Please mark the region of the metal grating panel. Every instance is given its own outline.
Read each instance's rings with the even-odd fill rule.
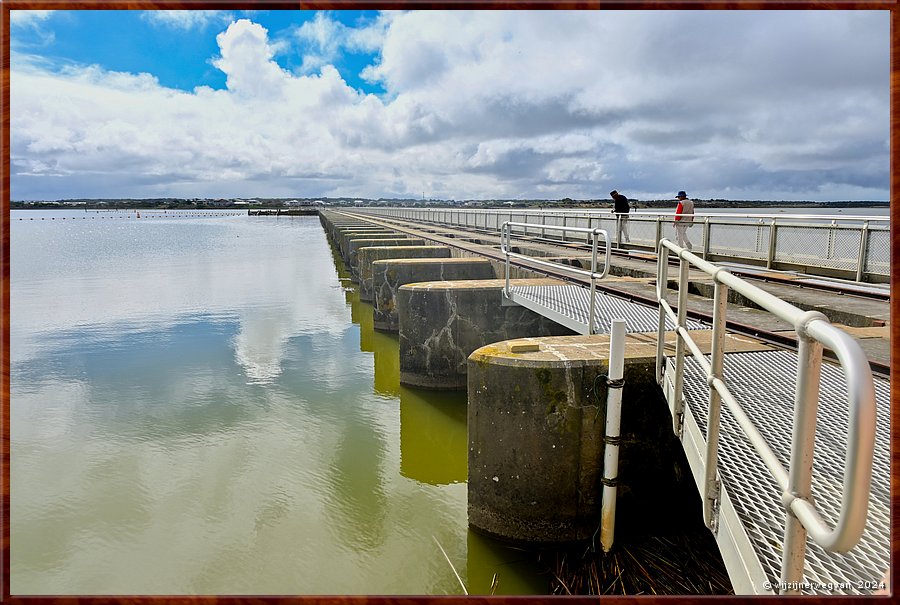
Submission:
[[[510,292],[527,299],[557,314],[567,317],[584,326],[588,323],[590,292],[589,288],[573,285],[560,286],[510,286]],[[657,308],[645,306],[611,296],[597,291],[595,301],[594,333],[610,333],[612,319],[626,319],[626,332],[649,332],[658,330],[659,313]],[[690,318],[687,322],[688,329],[709,329],[708,325]],[[666,330],[673,330],[675,325],[666,317]]]
[[[869,273],[874,273],[882,275],[890,275],[890,230],[871,229],[869,233],[867,251],[865,263],[865,271]]]
[[[890,563],[889,537],[890,533],[890,398],[888,381],[876,378],[877,422],[869,512],[866,528],[858,545],[848,553],[829,553],[808,539],[804,580],[814,585],[849,583],[847,587],[831,590],[804,589],[804,593],[870,594],[874,590],[864,588],[866,582],[879,582]],[[719,469],[723,488],[728,494],[770,582],[776,583],[780,580],[781,557],[785,520],[779,488],[727,409],[722,406]],[[797,354],[785,351],[726,354],[725,359],[725,376],[731,390],[784,466],[788,469],[793,413],[793,396],[797,370]],[[823,362],[814,460],[813,495],[823,518],[833,526],[839,514],[847,426],[846,383],[840,368]],[[708,391],[704,372],[693,358],[685,357],[684,397],[703,434],[706,432]]]
[[[709,224],[709,253],[758,259],[766,259],[768,252],[770,231],[768,225],[756,223],[752,224],[738,224],[728,223],[724,224]]]
[[[860,239],[860,231],[826,226],[778,226],[775,260],[788,263],[803,263],[818,267],[825,267],[855,271],[858,263]]]

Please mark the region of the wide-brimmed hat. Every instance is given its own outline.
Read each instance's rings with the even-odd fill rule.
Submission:
[[[686,192],[684,191],[679,191],[676,196],[676,198],[687,197]]]

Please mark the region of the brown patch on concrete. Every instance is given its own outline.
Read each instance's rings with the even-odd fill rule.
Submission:
[[[518,364],[541,366],[549,365],[553,366],[564,365],[573,362],[608,359],[610,337],[606,334],[587,336],[537,337],[499,342],[480,348],[471,354],[470,359],[481,363]],[[625,360],[634,361],[656,359],[656,332],[626,334],[625,349]],[[726,334],[726,353],[772,350],[774,348],[760,341],[744,335]],[[700,350],[705,354],[711,353],[712,330],[693,330],[690,334]],[[676,336],[674,332],[666,332],[665,351],[674,353]],[[539,351],[520,353],[512,349],[516,344],[526,344],[539,345]]]
[[[402,288],[415,289],[425,289],[429,290],[438,289],[464,289],[468,290],[491,289],[501,288],[505,286],[505,279],[485,279],[481,280],[454,280],[427,282],[421,282],[403,285]],[[536,278],[532,279],[511,279],[510,284],[516,286],[558,286],[567,285],[563,281],[550,278]]]
[[[890,325],[869,327],[854,327],[841,324],[833,324],[858,339],[871,338],[877,338],[890,339]]]

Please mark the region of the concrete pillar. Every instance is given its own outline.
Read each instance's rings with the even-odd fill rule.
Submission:
[[[348,263],[351,269],[351,278],[354,283],[358,283],[358,254],[360,249],[368,247],[391,246],[416,246],[425,245],[425,240],[418,238],[409,238],[401,236],[396,236],[389,238],[363,238],[350,240],[348,250]]]
[[[468,377],[468,519],[471,527],[495,536],[515,541],[536,542],[564,542],[589,538],[597,527],[599,520],[602,466],[605,388],[592,390],[592,384],[606,371],[607,363],[600,337],[594,337],[598,344],[587,350],[563,350],[559,358],[547,338],[499,342],[476,350],[469,358]],[[540,344],[540,351],[516,354],[511,345]],[[646,364],[652,376],[652,363]]]
[[[485,259],[462,258],[425,258],[423,259],[397,259],[381,260],[373,262],[374,325],[376,330],[398,332],[399,326],[395,297],[397,292],[402,285],[419,282],[449,280],[474,279],[492,279],[496,277],[492,264]]]
[[[397,292],[396,301],[399,323],[400,357],[400,384],[422,388],[446,390],[466,390],[467,360],[472,351],[490,343],[521,337],[572,335],[572,331],[524,307],[516,305],[502,306],[502,295],[505,279],[488,280],[438,281],[404,285]],[[517,279],[510,282],[516,286],[539,286],[564,285],[561,281],[550,279]]]
[[[471,528],[511,541],[562,542],[591,538],[599,526],[602,486],[603,432],[605,428],[609,335],[518,339],[488,345],[473,352],[468,359],[468,517]],[[626,335],[619,459],[616,534],[618,540],[670,530],[674,526],[701,521],[702,506],[680,443],[672,431],[669,408],[654,378],[656,333],[630,333]],[[764,350],[767,346],[744,336],[727,336],[726,351]],[[711,331],[692,331],[692,335],[703,352],[711,349]],[[674,346],[674,333],[666,333],[666,342]]]
[[[371,302],[373,298],[372,290],[373,288],[372,263],[377,260],[408,258],[448,258],[452,255],[450,248],[445,246],[431,246],[427,245],[417,246],[404,246],[365,247],[359,250],[358,259],[359,289],[360,300]]]

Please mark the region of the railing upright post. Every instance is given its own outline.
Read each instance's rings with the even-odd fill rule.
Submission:
[[[501,242],[505,255],[505,264],[506,268],[505,273],[505,293],[508,299],[510,292],[510,259],[509,236],[510,226],[505,222],[501,227]]]
[[[563,225],[561,225],[565,228],[567,225],[567,217],[564,213],[563,216]],[[562,241],[566,242],[566,232],[563,228],[562,233]]]
[[[668,249],[659,241],[657,241],[657,297],[659,305],[659,315],[657,339],[656,377],[659,384],[663,387],[664,373],[665,345],[665,326],[666,312],[662,302],[667,301],[668,281]],[[657,225],[659,225],[658,218]]]
[[[684,400],[682,395],[683,389],[683,377],[685,344],[677,329],[685,326],[687,314],[687,303],[689,263],[681,256],[684,252],[683,248],[679,255],[678,305],[677,316],[675,363],[675,373],[673,419],[673,425],[676,435],[681,438],[683,431]]]
[[[798,369],[788,484],[786,492],[794,497],[809,501],[811,497],[811,484],[819,387],[823,348],[822,344],[810,338],[804,325],[798,329]],[[807,530],[788,505],[786,509],[786,521],[781,576],[781,582],[789,586],[794,585],[802,580],[806,548]],[[782,594],[798,594],[800,590],[789,588]]]
[[[662,219],[661,215],[656,217],[655,240],[658,251],[659,249],[659,243],[662,238]]]
[[[719,391],[715,388],[714,381],[723,379],[723,367],[725,343],[725,320],[727,308],[728,287],[715,279],[712,344],[709,383],[709,402],[706,440],[707,444],[705,463],[705,479],[703,508],[705,525],[716,535],[718,527],[718,507],[720,492],[720,483],[717,470],[721,399]]]
[[[776,223],[777,219],[773,218],[771,221],[769,229],[769,243],[767,257],[767,262],[766,267],[771,270],[774,266],[776,251],[777,228]]]
[[[598,239],[599,235],[598,231],[593,233],[592,248],[591,275],[590,297],[589,306],[588,329],[588,335],[594,334],[595,297],[596,287],[597,256],[598,246]]]
[[[859,256],[856,274],[856,281],[860,283],[863,279],[868,251],[869,221],[864,221],[863,225],[861,229],[860,238]]]
[[[706,260],[709,252],[709,248],[710,220],[709,222],[710,217],[706,216],[704,219],[703,232],[702,236],[703,238],[703,246],[701,254],[702,258]]]
[[[837,224],[836,220],[831,220],[831,229],[829,229],[829,236],[827,257],[826,258],[830,259],[834,258],[835,250],[834,252],[835,244],[835,240],[837,228]]]

